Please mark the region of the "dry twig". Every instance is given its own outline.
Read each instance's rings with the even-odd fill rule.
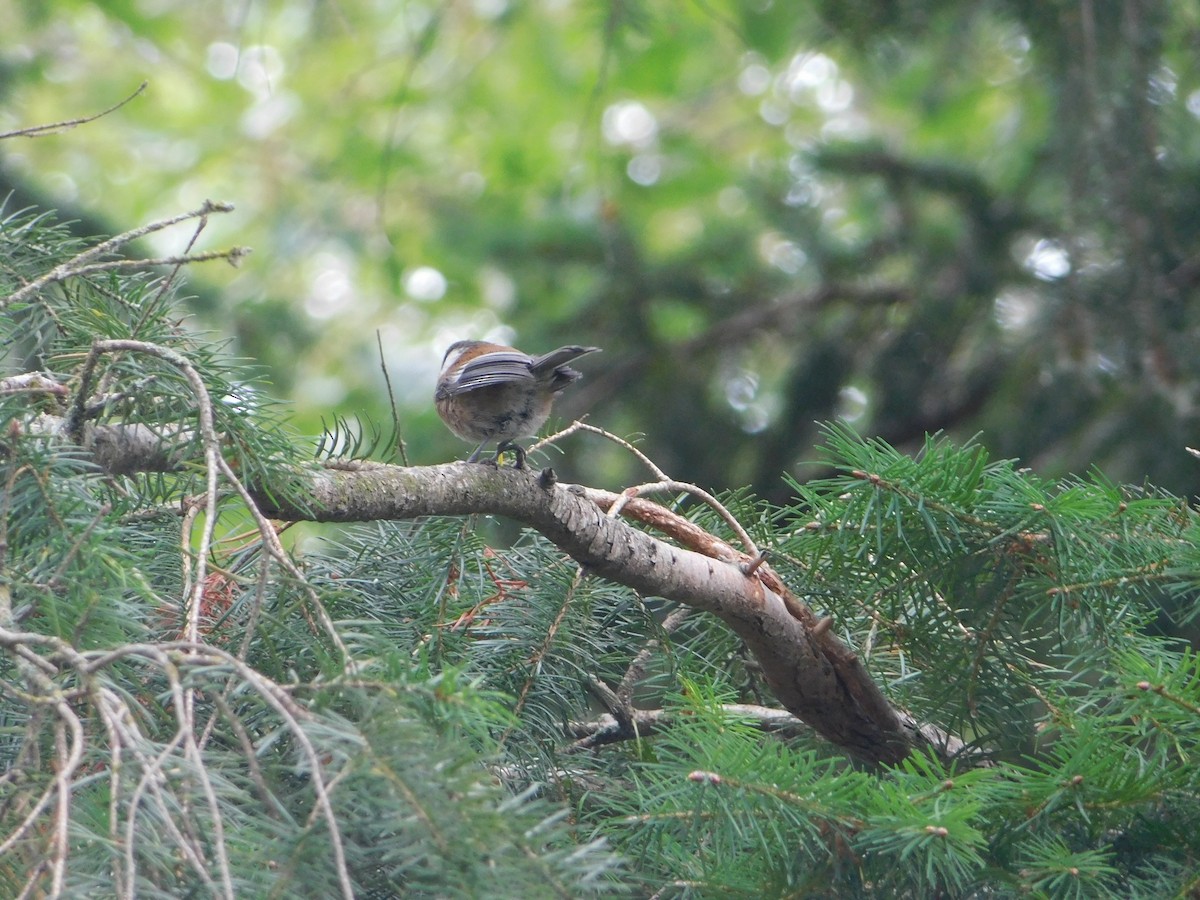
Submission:
[[[114,105],[98,113],[92,115],[53,123],[31,126],[6,132],[0,133],[0,140],[16,137],[36,137],[60,133],[97,120],[108,115],[124,106],[143,93],[148,86],[148,82],[144,80],[133,93]]]

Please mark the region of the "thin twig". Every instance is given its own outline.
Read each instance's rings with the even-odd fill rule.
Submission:
[[[164,298],[185,264],[189,261],[201,261],[196,257],[191,256],[192,251],[201,234],[208,224],[208,215],[201,215],[191,236],[184,248],[183,259],[176,263],[169,274],[163,281],[152,301],[144,304],[140,316],[130,330],[130,337],[136,337],[143,326],[150,317],[160,301]],[[236,264],[236,260],[230,260]]]
[[[406,445],[401,433],[398,412],[389,372],[387,367],[382,344],[381,332],[377,329],[376,333],[379,352],[380,366],[384,377],[391,409],[393,429],[397,441],[397,445],[403,465],[408,466],[409,462],[407,456]]]
[[[65,397],[70,393],[69,388],[49,376],[39,372],[27,372],[5,378],[0,378],[0,394],[21,392],[49,394],[60,397]]]
[[[102,687],[93,691],[93,701],[108,736],[110,748],[109,781],[109,838],[114,848],[120,846],[119,834],[121,789],[123,770],[123,746],[119,724],[112,712],[112,708],[120,706],[115,694],[111,689]],[[126,896],[124,870],[122,866],[112,866],[110,870],[114,879],[114,894],[119,897]]]
[[[264,811],[273,819],[279,820],[281,811],[279,801],[271,792],[258,761],[257,753],[250,735],[242,721],[229,706],[227,698],[220,693],[213,696],[214,703],[233,731],[242,749],[248,772],[262,802]]]
[[[530,674],[518,694],[513,714],[518,716],[528,699],[529,694],[541,669],[541,663],[553,644],[558,631],[566,617],[568,609],[583,578],[584,571],[582,566],[577,566],[571,584],[565,594],[555,618],[547,630],[546,636],[528,660]],[[502,746],[516,727],[514,723],[501,736],[499,742]]]
[[[289,556],[271,522],[261,511],[250,492],[223,458],[218,456],[218,464],[222,472],[240,496],[259,527],[271,555],[303,588],[326,632],[341,654],[345,671],[350,674],[356,670],[357,666],[324,606],[318,594]]]
[[[753,557],[759,556],[760,552],[748,533],[728,509],[709,492],[693,484],[672,479],[647,456],[626,440],[608,431],[581,421],[575,421],[565,428],[531,446],[528,452],[532,452],[544,445],[555,442],[578,431],[584,431],[598,435],[617,444],[632,454],[654,474],[657,480],[625,489],[615,505],[608,510],[609,517],[617,516],[629,501],[644,494],[666,491],[682,492],[697,497],[716,511],[741,541],[747,554]]]
[[[642,679],[655,647],[663,642],[656,636],[648,641],[630,663],[615,692],[622,706],[632,710],[632,695],[635,687]],[[687,619],[693,610],[687,606],[679,606],[664,619],[659,627],[663,635],[669,636]]]
[[[192,596],[195,588],[193,565],[194,554],[191,549],[194,527],[202,506],[199,498],[187,497],[181,502],[184,512],[180,526],[180,556],[182,597]],[[184,611],[186,617],[187,613],[186,607]]]
[[[576,420],[566,427],[552,435],[548,436],[537,442],[529,448],[529,452],[539,449],[544,445],[552,444],[578,431],[584,431],[596,434],[619,445],[637,458],[642,464],[646,466],[657,479],[667,480],[668,476],[649,457],[627,440],[603,429],[580,420]]]
[[[138,260],[113,260],[101,263],[92,263],[97,259],[149,234],[160,231],[187,220],[204,217],[213,213],[231,212],[234,208],[232,204],[206,200],[199,208],[128,231],[92,246],[25,285],[7,297],[0,299],[0,310],[11,304],[26,300],[48,285],[60,282],[76,275],[111,269],[134,268],[156,265],[172,265],[182,261],[202,261],[221,258],[235,262],[250,251],[246,248],[235,247],[228,250],[201,254]]]
[[[144,92],[148,86],[148,81],[143,81],[134,92],[116,104],[98,113],[88,116],[52,123],[32,126],[7,132],[0,133],[0,140],[15,137],[35,137],[59,133],[99,119],[114,112],[130,102]]]
[[[87,399],[90,393],[91,383],[100,355],[93,349],[88,355],[81,370],[78,387],[66,420],[65,430],[68,437],[77,444],[82,442],[83,427],[87,406]]]
[[[146,790],[153,796],[161,817],[160,827],[165,828],[210,892],[232,896],[225,866],[221,864],[224,892],[214,882],[201,853],[208,854],[210,847],[200,851],[176,828],[173,813],[162,797],[158,786],[166,777],[166,762],[180,746],[194,765],[201,766],[202,760],[186,746],[189,738],[182,701],[184,690],[178,666],[232,669],[241,682],[278,714],[306,758],[317,805],[328,827],[328,839],[343,897],[353,898],[353,888],[347,865],[343,840],[329,795],[335,780],[326,780],[322,759],[299,721],[311,717],[282,687],[227,651],[212,646],[186,641],[128,644],[110,650],[81,652],[61,638],[0,627],[0,645],[18,653],[33,646],[45,647],[58,665],[32,654],[57,673],[59,666],[69,666],[81,680],[90,681],[100,670],[128,658],[142,659],[158,668],[171,684],[179,730],[153,760],[137,749],[138,733],[117,740],[126,744],[142,764],[143,774],[127,805],[131,816],[125,830],[124,896],[131,897],[136,873],[134,821]],[[62,797],[83,757],[83,730],[66,700],[55,693],[49,679],[37,674],[51,705],[62,717],[73,738],[66,758],[61,762],[54,785],[50,785],[20,826],[0,846],[0,854],[27,833],[53,796]],[[102,689],[99,707],[111,734],[120,734],[136,719],[123,702]],[[204,790],[210,806],[216,799],[208,789]]]
[[[600,745],[644,736],[652,731],[670,726],[683,717],[678,711],[659,708],[634,711],[631,727],[622,728],[616,716],[604,716],[588,721],[575,721],[567,723],[567,731],[577,741],[569,747],[568,752],[591,749]],[[721,704],[720,711],[729,717],[748,721],[764,732],[790,730],[808,732],[808,725],[786,710],[751,704]]]
[[[51,588],[57,588],[61,583],[62,578],[66,571],[96,528],[112,511],[112,504],[107,502],[102,504],[94,517],[74,541],[53,572],[46,582]]]
[[[213,833],[211,842],[225,895],[230,900],[234,900],[235,896],[225,837],[224,821],[208,770],[196,741],[193,724],[194,720],[194,690],[185,691],[181,682],[173,679],[170,685],[177,718],[180,722],[185,757],[191,761],[209,809]]]
[[[93,274],[104,271],[141,269],[154,266],[180,266],[192,263],[225,259],[235,265],[243,256],[250,255],[251,248],[236,246],[225,250],[208,251],[192,254],[187,253],[161,257],[129,259],[123,258],[79,265],[53,278],[47,279],[44,283],[57,282],[69,277]],[[24,288],[8,298],[5,303],[25,298]]]
[[[710,493],[693,484],[668,479],[662,481],[646,483],[625,489],[618,500],[608,511],[609,517],[615,517],[629,501],[646,493],[679,492],[687,493],[697,497],[715,510],[741,541],[747,554],[753,557],[760,556],[760,551],[748,533],[732,513]]]
[[[217,518],[218,473],[221,467],[220,438],[216,431],[214,409],[207,387],[199,373],[186,357],[172,349],[145,341],[125,340],[94,341],[85,371],[94,366],[92,357],[104,353],[130,351],[158,357],[172,365],[184,375],[196,398],[200,431],[204,446],[206,476],[205,509],[206,518],[200,545],[196,554],[195,579],[186,611],[187,615],[186,635],[189,641],[199,642],[199,620],[206,580],[206,565],[211,546]]]

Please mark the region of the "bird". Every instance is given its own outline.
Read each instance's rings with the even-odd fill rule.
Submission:
[[[566,364],[586,354],[599,352],[600,348],[575,345],[564,346],[535,357],[509,346],[482,341],[465,340],[452,343],[445,353],[435,392],[435,403],[439,415],[450,431],[463,440],[479,443],[466,462],[476,462],[484,448],[490,441],[497,440],[496,461],[506,449],[513,449],[516,455],[515,469],[524,469],[525,450],[515,443],[518,439],[533,436],[548,418],[555,398],[582,375]]]

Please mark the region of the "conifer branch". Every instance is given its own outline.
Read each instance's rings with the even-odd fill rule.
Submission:
[[[200,207],[194,210],[136,228],[89,247],[69,260],[53,268],[29,282],[6,297],[0,297],[0,310],[14,304],[26,301],[48,286],[77,276],[112,270],[140,270],[157,265],[176,265],[224,258],[233,265],[250,252],[248,248],[234,247],[226,250],[149,259],[102,259],[120,248],[147,235],[191,219],[203,219],[213,213],[231,212],[234,208],[231,204],[206,200]]]
[[[132,896],[135,873],[135,829],[141,797],[149,791],[160,814],[158,818],[192,868],[212,892],[233,898],[234,892],[221,831],[221,813],[196,742],[191,730],[181,671],[188,669],[230,669],[280,719],[306,759],[316,801],[313,817],[324,819],[329,829],[330,846],[342,894],[347,898],[354,895],[337,818],[329,794],[334,780],[327,777],[327,767],[303,727],[312,716],[289,696],[284,688],[227,651],[201,643],[181,641],[152,644],[126,644],[113,650],[83,652],[56,637],[17,631],[0,625],[0,645],[37,664],[39,686],[72,735],[69,752],[60,746],[58,774],[22,824],[0,844],[0,853],[21,838],[56,794],[60,805],[61,859],[67,858],[65,840],[71,781],[82,759],[85,740],[80,722],[51,676],[68,674],[95,691],[101,716],[118,752],[125,747],[140,764],[141,776],[135,789],[123,837],[125,855],[124,894]],[[147,742],[126,699],[110,689],[94,685],[99,674],[122,660],[141,660],[168,678],[178,730],[153,759],[139,748]],[[160,793],[173,777],[165,772],[181,747],[199,781],[214,822],[214,840],[202,844],[178,831],[169,803]],[[204,857],[209,850],[217,854],[220,886],[212,876]],[[119,766],[111,775],[118,778]],[[33,648],[45,650],[45,657]]]
[[[820,620],[765,566],[750,577],[737,564],[748,558],[729,548],[721,559],[669,544],[607,515],[582,486],[548,484],[534,473],[459,463],[409,468],[357,462],[326,470],[292,471],[289,490],[256,493],[261,511],[275,519],[331,522],[391,520],[433,515],[495,514],[533,526],[589,571],[650,596],[657,596],[717,615],[747,643],[779,701],[822,735],[857,758],[873,763],[895,763],[927,739],[915,725],[888,703],[858,658],[831,630],[813,632]],[[286,495],[306,497],[303,507],[285,499]]]
[[[760,664],[765,678],[782,705],[852,756],[871,763],[893,763],[905,758],[915,746],[932,745],[947,756],[962,745],[917,723],[889,704],[857,655],[792,591],[769,565],[761,565],[748,576],[746,565],[758,558],[738,550],[675,513],[642,498],[626,499],[623,511],[663,531],[684,546],[667,543],[606,513],[621,496],[576,485],[560,485],[529,472],[457,463],[424,467],[404,467],[366,462],[342,462],[331,468],[280,471],[277,482],[245,486],[219,455],[214,463],[247,503],[269,545],[279,541],[267,518],[289,521],[354,522],[407,519],[433,515],[496,514],[533,526],[592,573],[634,589],[647,596],[659,596],[720,617],[743,639]],[[315,596],[310,597],[328,633],[336,633]],[[280,545],[271,551],[278,563],[295,568]],[[114,350],[142,342],[104,342],[103,349]],[[149,442],[134,443],[146,451]]]

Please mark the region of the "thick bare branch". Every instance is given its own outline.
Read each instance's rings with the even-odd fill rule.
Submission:
[[[427,515],[495,514],[514,519],[537,529],[594,574],[625,585],[647,595],[660,596],[719,616],[745,641],[780,703],[818,732],[859,759],[876,764],[902,760],[922,738],[885,699],[855,654],[828,629],[813,628],[818,620],[806,607],[768,584],[776,580],[746,575],[736,562],[717,559],[667,543],[605,514],[581,487],[556,484],[531,472],[458,463],[427,467],[400,467],[359,462],[342,468],[293,472],[291,490],[262,492],[256,498],[262,512],[277,519],[335,522],[405,519]],[[287,495],[305,497],[304,506],[281,499]]]
[[[195,436],[194,430],[184,428],[171,428],[158,432],[142,424],[118,424],[98,425],[87,423],[82,426],[79,444],[92,454],[93,461],[106,472],[113,475],[125,475],[141,472],[166,472],[176,470],[187,455]],[[28,433],[45,436],[66,435],[67,417],[43,414],[30,421],[27,426]]]

